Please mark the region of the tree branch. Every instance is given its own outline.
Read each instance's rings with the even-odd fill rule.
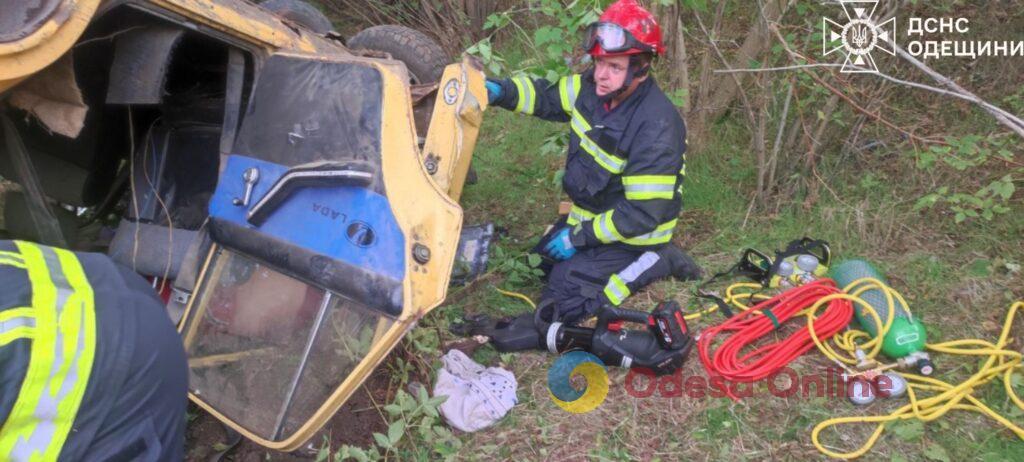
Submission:
[[[816,73],[812,72],[806,68],[800,68],[801,71],[805,73],[816,82],[847,102],[856,110],[901,133],[913,140],[925,144],[945,144],[944,142],[923,138],[886,120],[879,115],[868,110],[859,105],[851,98],[844,93],[820,78]],[[792,59],[799,58],[805,61],[810,61],[810,60],[791,49],[774,22],[769,21],[764,15],[764,11],[762,7],[762,16],[768,25],[768,29],[773,33],[788,54]]]
[[[908,53],[901,47],[893,43],[895,49],[898,55],[941,84],[954,91],[953,95],[956,95],[962,98],[977,104],[1003,124],[1024,138],[1024,121],[1010,113],[987,102],[960,86],[950,79],[938,73]]]

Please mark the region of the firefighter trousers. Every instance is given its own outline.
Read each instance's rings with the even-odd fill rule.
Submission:
[[[568,260],[556,261],[544,256],[541,268],[546,273],[547,283],[542,292],[540,307],[552,306],[557,320],[571,324],[592,316],[604,303],[617,306],[634,293],[653,282],[671,276],[684,280],[700,279],[701,271],[695,262],[678,247],[672,243],[648,249],[640,249],[617,245],[606,245],[581,250]],[[558,230],[565,226],[564,219],[556,223],[532,251],[543,256],[543,247]]]

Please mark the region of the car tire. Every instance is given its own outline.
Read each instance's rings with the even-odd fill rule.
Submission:
[[[368,28],[359,32],[347,42],[347,46],[352,49],[364,49],[389,53],[395,59],[403,62],[410,73],[411,83],[416,84],[435,82],[439,81],[449,60],[441,46],[435,41],[423,33],[407,27],[396,25],[381,25]]]
[[[302,0],[266,0],[258,4],[263,8],[276,14],[281,17],[303,26],[318,34],[325,34],[333,29],[331,21],[318,9],[312,5]]]

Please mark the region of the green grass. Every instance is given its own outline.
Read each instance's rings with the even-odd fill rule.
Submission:
[[[755,176],[743,127],[726,123],[716,127],[716,138],[707,146],[691,146],[683,214],[676,238],[711,272],[728,268],[743,247],[753,246],[768,251],[804,235],[828,239],[838,257],[868,257],[884,270],[927,325],[932,340],[972,337],[994,339],[1011,298],[1023,296],[1019,274],[1007,273],[1005,263],[1024,263],[1020,239],[1024,232],[1024,214],[1019,200],[1013,203],[1014,211],[991,222],[973,221],[958,225],[940,211],[913,212],[912,207],[920,193],[913,182],[903,182],[891,172],[911,172],[903,164],[883,168],[871,165],[837,173],[810,208],[804,207],[806,187],[776,210],[755,209],[747,216]],[[800,459],[819,457],[810,442],[810,429],[821,421],[835,415],[881,414],[897,403],[886,403],[859,410],[843,400],[758,398],[736,403],[723,399],[636,399],[623,394],[624,371],[611,368],[612,393],[597,411],[581,416],[567,414],[549,401],[544,377],[553,357],[537,352],[502,356],[486,345],[474,356],[483,363],[511,368],[519,382],[520,404],[495,427],[461,437],[464,444],[458,457],[466,460],[572,458],[600,460],[671,460],[679,458]],[[563,157],[541,153],[545,140],[566,127],[496,110],[487,113],[474,161],[481,183],[467,187],[463,200],[468,224],[491,221],[508,232],[498,244],[502,257],[492,262],[492,273],[471,287],[453,289],[450,302],[425,321],[443,326],[467,312],[513,315],[530,309],[522,301],[497,294],[495,288],[521,291],[536,300],[542,284],[509,262],[526,262],[525,253],[555,218],[558,201],[564,199],[557,180]],[[1017,460],[1024,456],[1024,444],[979,415],[953,412],[918,432],[914,429],[886,432],[870,454],[872,459],[909,460]],[[690,293],[694,285],[665,280],[629,300],[630,307],[647,310],[660,298],[672,297],[695,309]],[[869,427],[825,431],[828,442],[853,450],[869,433]],[[973,362],[939,356],[941,369],[955,369],[960,379]],[[824,364],[815,352],[794,364],[810,372]],[[704,376],[703,368],[691,357],[684,374]],[[982,396],[994,404],[1007,402],[1001,390]],[[693,324],[698,329],[722,320],[711,316]],[[1013,406],[995,406],[1009,415]]]
[[[757,177],[745,119],[738,114],[711,127],[707,143],[690,145],[683,209],[675,239],[711,273],[727,269],[747,246],[770,252],[798,237],[809,236],[828,240],[837,258],[867,258],[879,267],[927,326],[930,342],[970,337],[995,340],[1010,302],[1024,298],[1024,274],[1010,270],[1024,264],[1024,208],[1019,191],[1010,205],[1013,210],[990,221],[971,220],[958,225],[944,209],[913,211],[917,199],[944,184],[966,193],[978,190],[980,177],[991,173],[916,170],[913,149],[885,130],[869,124],[863,136],[886,141],[888,147],[868,153],[844,154],[825,148],[814,174],[788,165],[779,169],[787,196],[772,197],[765,206],[750,206]],[[485,345],[472,355],[480,363],[512,369],[519,383],[519,404],[494,427],[461,436],[458,460],[683,460],[799,460],[823,458],[811,444],[810,429],[830,416],[883,415],[906,401],[881,402],[859,409],[842,399],[788,399],[759,397],[735,403],[727,399],[635,398],[624,393],[625,371],[610,367],[611,393],[599,409],[584,415],[570,415],[550,402],[545,377],[554,357],[539,351],[504,355]],[[529,267],[526,252],[557,217],[558,202],[566,199],[558,183],[565,154],[547,149],[550,138],[566,131],[569,127],[495,109],[486,112],[473,161],[480,183],[466,187],[462,200],[467,226],[492,221],[503,233],[492,254],[489,272],[471,286],[451,289],[446,304],[426,317],[420,326],[440,332],[440,345],[457,340],[447,333],[448,324],[471,312],[509,317],[530,310],[525,302],[499,294],[495,289],[517,290],[537,301],[543,285]],[[931,423],[902,422],[887,430],[865,460],[1024,460],[1024,443],[984,416],[955,410]],[[986,134],[998,129],[987,115],[971,107],[917,114],[919,92],[885,99],[892,120],[924,136]],[[691,295],[695,284],[663,280],[626,301],[633,309],[650,309],[657,301],[673,297],[691,311],[701,307]],[[852,451],[866,439],[873,427],[849,426],[823,432],[828,444]],[[1024,424],[1024,413],[1011,405],[1000,386],[992,383],[975,394],[1016,423]],[[978,362],[936,355],[940,377],[952,381],[963,380]],[[819,372],[828,362],[812,351],[792,364],[801,373]],[[510,70],[527,66],[532,56],[512,46],[503,51]],[[1002,76],[1011,65],[998,60],[979,60],[980,76]],[[693,352],[682,373],[703,378],[707,374]],[[989,100],[1001,86],[965,82]],[[690,324],[697,331],[723,320],[715,314]],[[402,444],[429,447],[432,441],[413,438]],[[842,106],[843,121],[848,124],[858,116]],[[831,125],[844,137],[850,126]],[[957,73],[935,62],[940,73]],[[1015,30],[1009,24],[1000,24],[992,29]]]

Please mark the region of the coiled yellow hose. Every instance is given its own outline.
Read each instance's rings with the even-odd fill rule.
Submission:
[[[839,459],[854,459],[868,452],[882,435],[888,423],[900,420],[918,419],[924,422],[936,420],[952,409],[982,413],[1012,431],[1024,441],[1024,429],[993,410],[974,396],[976,390],[1001,376],[1006,393],[1017,407],[1024,411],[1024,403],[1012,388],[1011,376],[1013,372],[1021,369],[1024,356],[1021,352],[1007,349],[1010,331],[1018,309],[1024,308],[1024,301],[1018,301],[1011,306],[1005,319],[1000,337],[995,343],[979,339],[965,339],[925,345],[928,350],[949,355],[986,357],[985,361],[976,373],[961,383],[954,385],[938,379],[915,374],[899,372],[907,381],[908,404],[885,416],[856,416],[831,418],[816,425],[811,434],[813,444],[822,454]],[[865,351],[864,357],[879,365],[872,370],[876,373],[893,368],[898,364],[881,364],[877,362],[883,339],[892,325],[897,300],[907,307],[907,303],[899,293],[877,279],[864,278],[855,281],[844,288],[843,293],[826,296],[804,311],[812,338],[820,351],[852,375],[863,374],[851,367],[862,363],[863,359],[857,357],[857,350]],[[846,299],[858,305],[882,327],[874,338],[865,331],[850,329],[834,336],[830,341],[834,346],[822,341],[814,330],[815,312],[835,299]],[[826,448],[820,441],[821,431],[840,424],[876,424],[875,430],[858,450],[841,452]],[[761,285],[752,283],[737,283],[727,288],[724,299],[730,305],[742,311],[749,309],[748,302],[767,299],[770,295],[760,294]],[[862,293],[873,289],[881,290],[886,297],[888,315],[884,326],[875,308],[859,297]],[[685,316],[688,321],[718,310],[717,305],[712,305],[700,312]]]

